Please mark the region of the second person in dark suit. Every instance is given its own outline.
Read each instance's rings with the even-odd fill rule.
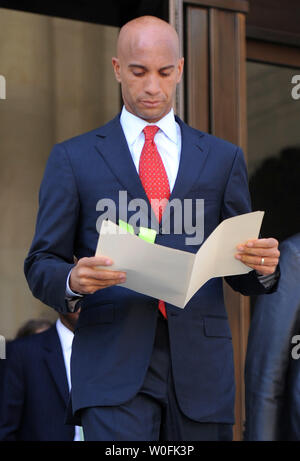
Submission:
[[[67,441],[80,440],[81,436],[80,429],[65,424],[67,406],[69,399],[70,378],[69,374],[71,350],[74,326],[78,318],[79,313],[61,315],[55,324],[43,332],[25,336],[12,341],[8,344],[6,361],[2,381],[2,391],[0,397],[0,441]]]

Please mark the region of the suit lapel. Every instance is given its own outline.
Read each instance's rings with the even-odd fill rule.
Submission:
[[[100,129],[97,136],[96,148],[120,183],[127,192],[133,198],[141,198],[147,201],[147,197],[132,159],[125,136],[120,123],[119,115],[109,123]]]
[[[169,201],[176,198],[183,201],[186,198],[187,194],[199,177],[204,166],[209,153],[209,149],[208,144],[205,140],[205,133],[195,130],[186,125],[181,119],[176,116],[176,120],[180,127],[181,133],[181,152],[178,173],[176,179]],[[170,213],[174,212],[173,207],[167,208],[163,216],[164,220],[168,220]]]
[[[192,187],[196,180],[198,179],[206,161],[208,154],[208,145],[204,140],[205,134],[199,131],[197,131],[189,127],[180,119],[176,116],[176,120],[179,124],[181,130],[182,142],[180,161],[177,177],[171,195],[170,200],[173,198],[177,198],[184,199],[187,193]]]
[[[122,187],[120,190],[125,190],[132,199],[143,199],[147,204],[147,214],[148,222],[156,222],[158,227],[157,221],[146,194],[135,166],[123,131],[119,119],[120,115],[119,115],[106,125],[100,128],[97,135],[96,149],[102,157]],[[144,207],[141,211],[143,212]]]
[[[58,334],[56,328],[56,324],[47,331],[44,337],[45,360],[48,368],[59,393],[63,399],[66,404],[68,403],[69,393],[66,370],[64,360],[62,349]]]

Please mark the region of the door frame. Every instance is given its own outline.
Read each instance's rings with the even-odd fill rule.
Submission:
[[[300,51],[299,47],[286,45],[286,44],[266,42],[266,41],[248,38],[246,42],[246,55],[247,61],[253,61],[283,66],[296,68],[300,68]]]

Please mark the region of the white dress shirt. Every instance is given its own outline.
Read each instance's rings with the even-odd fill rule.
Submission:
[[[155,143],[164,165],[169,182],[170,192],[173,189],[179,167],[181,148],[181,132],[178,123],[176,122],[173,109],[166,115],[156,123],[149,123],[133,114],[127,111],[124,105],[120,118],[120,122],[130,151],[133,161],[138,173],[139,171],[139,163],[141,154],[145,140],[143,129],[149,125],[154,125],[159,127],[159,130],[155,136]]]
[[[70,392],[71,386],[70,360],[71,358],[72,344],[74,335],[72,331],[67,328],[61,321],[59,318],[56,322],[56,327],[62,348],[67,377],[68,385]],[[74,441],[81,441],[81,429],[79,426],[75,426],[75,432]]]

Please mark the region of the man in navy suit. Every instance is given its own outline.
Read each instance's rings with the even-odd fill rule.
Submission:
[[[155,243],[195,253],[202,242],[187,245],[186,238],[199,218],[195,199],[204,199],[204,240],[223,219],[251,211],[245,163],[241,149],[227,142],[189,127],[175,115],[172,108],[176,87],[183,72],[183,58],[179,57],[178,35],[168,23],[154,17],[139,17],[121,28],[118,43],[118,55],[112,61],[116,78],[121,84],[124,106],[121,114],[104,126],[54,146],[48,161],[40,192],[40,203],[35,236],[25,263],[25,274],[33,294],[61,313],[82,307],[72,348],[72,409],[75,416],[80,416],[86,440],[230,440],[232,436],[234,397],[234,379],[231,334],[224,303],[221,278],[211,279],[192,298],[183,311],[166,302],[166,319],[158,310],[158,300],[121,287],[127,273],[110,270],[110,256],[95,257],[102,199],[109,199],[116,207],[115,222],[127,215],[128,222],[133,215],[132,200],[137,199],[148,207],[141,206],[141,213],[149,228],[154,220],[149,198],[139,175],[141,158],[145,145],[144,128],[155,125],[159,128],[154,141],[163,164],[170,188],[170,200],[177,199],[181,204],[189,198],[191,226],[181,233],[175,232],[174,209],[169,210],[170,232],[166,232],[163,222],[156,221],[157,233]],[[249,274],[225,278],[232,287],[245,295],[265,293],[274,290],[278,273],[278,241],[268,238],[240,243],[236,257],[253,269]],[[126,202],[119,202],[120,192],[125,192]],[[74,266],[73,255],[79,260]]]
[[[65,424],[66,410],[69,398],[68,370],[70,362],[68,348],[70,348],[73,337],[73,329],[78,317],[78,313],[61,314],[56,323],[45,331],[25,336],[12,341],[7,346],[7,355],[1,383],[0,408],[0,441],[73,441],[76,432],[75,440],[80,440],[80,429]]]

